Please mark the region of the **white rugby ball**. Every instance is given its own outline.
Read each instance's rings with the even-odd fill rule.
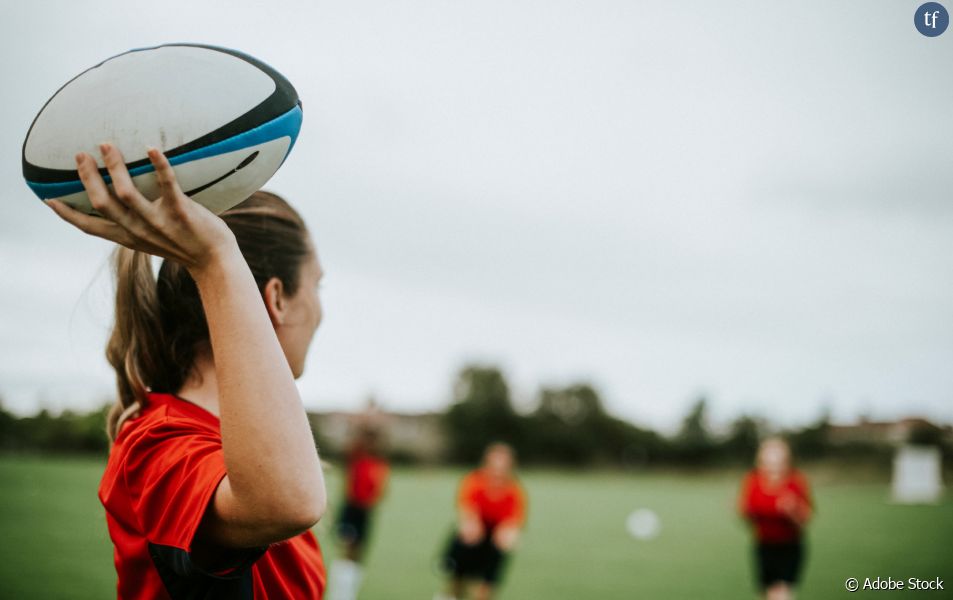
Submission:
[[[285,77],[259,60],[235,50],[195,44],[170,44],[128,51],[108,59],[71,79],[50,98],[35,118],[24,141],[22,153],[23,173],[29,187],[42,199],[58,199],[79,210],[95,215],[77,174],[74,155],[83,151],[96,158],[106,181],[110,181],[102,163],[98,145],[108,141],[120,149],[136,187],[149,199],[159,196],[155,173],[146,153],[150,146],[163,151],[173,166],[182,191],[217,214],[239,203],[264,185],[290,153],[302,124],[302,109],[296,91]]]

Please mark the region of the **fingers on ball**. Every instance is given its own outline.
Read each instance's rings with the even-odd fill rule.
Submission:
[[[76,156],[78,174],[93,208],[104,214],[109,211],[111,198],[110,192],[98,170],[95,160],[86,153],[81,153]]]
[[[118,199],[128,206],[137,206],[142,198],[135,186],[129,174],[122,155],[120,151],[109,143],[100,144],[100,149],[104,163],[112,181],[113,191]]]
[[[155,169],[157,179],[163,198],[171,200],[179,201],[183,195],[178,183],[173,169],[166,156],[156,148],[150,148],[148,151],[148,156]]]

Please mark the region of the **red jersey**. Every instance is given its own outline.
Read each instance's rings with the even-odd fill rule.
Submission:
[[[122,599],[247,598],[274,600],[319,599],[325,587],[325,571],[319,546],[314,535],[309,531],[281,543],[264,548],[235,550],[231,569],[210,573],[193,564],[190,553],[196,531],[217,487],[226,474],[219,420],[203,408],[169,394],[150,393],[147,406],[140,415],[122,428],[113,447],[100,485],[99,496],[106,510],[109,533],[114,545],[114,560],[118,576],[118,597]]]
[[[503,523],[520,526],[525,522],[526,499],[522,488],[516,479],[511,479],[501,482],[485,473],[481,468],[466,475],[461,484],[458,496],[458,508],[477,514],[487,529],[492,529]]]
[[[350,457],[348,469],[347,498],[349,503],[366,509],[374,506],[380,499],[386,486],[389,471],[389,467],[386,461],[378,457],[362,451],[356,451]]]
[[[754,524],[756,536],[760,543],[783,543],[798,541],[801,535],[801,526],[779,508],[783,497],[789,497],[796,503],[797,509],[805,518],[809,516],[812,506],[809,488],[805,478],[799,471],[791,470],[787,477],[776,485],[770,485],[761,473],[756,469],[748,473],[743,482],[739,501],[741,513]]]

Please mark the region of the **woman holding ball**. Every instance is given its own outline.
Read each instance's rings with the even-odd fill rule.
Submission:
[[[147,199],[135,188],[118,149],[105,143],[100,149],[113,186],[106,185],[92,156],[80,153],[76,159],[79,175],[98,217],[79,212],[58,201],[47,202],[59,216],[86,233],[117,243],[115,323],[106,353],[116,372],[119,400],[107,418],[112,447],[99,492],[114,546],[119,598],[254,598],[258,600],[321,598],[326,579],[320,549],[310,529],[326,511],[325,486],[313,437],[294,380],[302,373],[306,352],[322,316],[317,287],[322,273],[312,241],[300,216],[278,196],[260,192],[218,217],[183,194],[166,157],[154,148],[148,152],[162,193],[158,199]],[[152,272],[150,254],[164,259],[156,278]]]
[[[792,600],[804,557],[803,530],[813,513],[813,505],[807,481],[803,474],[792,467],[790,447],[782,438],[769,438],[761,443],[757,452],[756,467],[744,479],[739,499],[739,509],[743,517],[751,523],[756,540],[755,553],[758,581],[763,597],[767,600]]]

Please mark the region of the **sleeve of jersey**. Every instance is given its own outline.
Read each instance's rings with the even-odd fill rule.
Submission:
[[[780,516],[780,514],[776,506],[776,498],[757,493],[757,482],[756,475],[752,473],[745,478],[739,500],[739,509],[744,516],[750,519],[767,518]]]
[[[382,462],[377,464],[376,473],[376,500],[383,496],[386,491],[390,473],[389,467],[387,463]]]
[[[738,512],[744,517],[749,519],[752,515],[751,498],[752,494],[753,480],[752,476],[749,472],[744,478],[738,495],[737,504]]]
[[[801,510],[802,519],[805,521],[811,518],[815,510],[814,503],[809,484],[804,474],[798,473],[794,480],[796,493],[802,501]]]
[[[376,504],[380,499],[383,494],[385,488],[387,476],[387,468],[386,464],[376,461],[368,461],[364,466],[364,472],[361,479],[364,485],[364,496],[370,504]]]
[[[514,488],[514,501],[510,513],[504,521],[518,527],[524,527],[526,516],[526,495],[524,489],[518,483]]]
[[[477,496],[479,492],[478,483],[473,473],[465,477],[461,483],[458,493],[457,504],[459,510],[477,514],[481,512]]]
[[[151,429],[140,437],[128,451],[124,475],[132,495],[133,506],[154,556],[159,557],[180,576],[205,572],[191,562],[191,553],[195,535],[217,487],[226,474],[220,437],[186,423],[177,423],[171,421]],[[262,554],[263,549],[251,549],[247,552],[235,553],[234,557],[216,573],[222,575],[250,565]]]

